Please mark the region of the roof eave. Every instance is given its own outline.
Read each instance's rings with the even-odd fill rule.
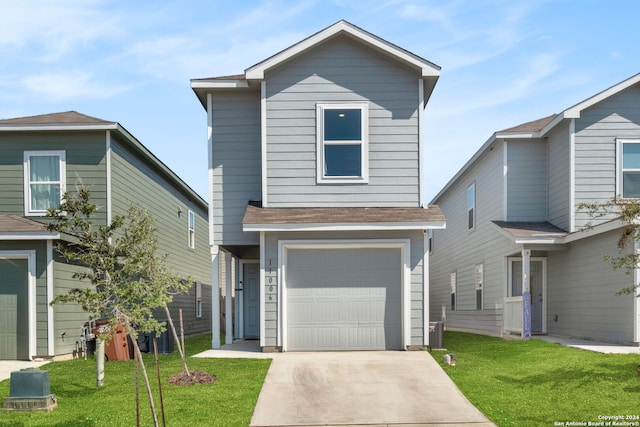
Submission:
[[[100,130],[114,130],[118,128],[118,124],[114,122],[112,123],[80,124],[26,124],[4,125],[0,125],[0,132],[47,131],[76,131],[87,130],[91,131]]]
[[[406,223],[314,223],[292,224],[243,224],[243,232],[256,232],[267,231],[271,232],[284,231],[384,231],[441,229],[446,228],[446,222],[442,221],[436,221],[432,222]]]

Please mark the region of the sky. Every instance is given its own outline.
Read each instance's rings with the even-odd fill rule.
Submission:
[[[190,79],[243,73],[245,69],[342,19],[441,66],[441,76],[424,112],[425,182],[427,201],[432,199],[494,132],[557,113],[640,72],[640,36],[637,31],[640,2],[633,0],[450,0],[301,0],[297,1],[253,0],[128,1],[124,0],[0,0],[0,119],[20,117],[73,110],[108,121],[119,122],[198,193],[207,200],[207,136],[206,113],[190,87]]]

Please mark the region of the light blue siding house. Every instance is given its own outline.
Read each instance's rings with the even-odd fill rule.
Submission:
[[[226,293],[237,290],[236,320],[227,317],[226,338],[258,339],[263,351],[348,350],[421,348],[428,344],[428,230],[444,227],[444,219],[439,208],[425,205],[423,185],[423,140],[422,113],[439,76],[439,67],[343,20],[249,68],[241,75],[192,80],[192,87],[206,111],[209,132],[210,240],[214,259],[226,253]],[[213,347],[220,346],[220,338],[214,329]],[[212,278],[216,291],[218,274],[215,270]]]
[[[432,202],[440,205],[448,220],[447,229],[434,232],[431,259],[431,320],[446,320],[446,328],[499,336],[506,335],[548,334],[622,343],[640,344],[640,298],[614,295],[618,290],[638,283],[639,273],[629,276],[604,262],[604,255],[617,255],[617,243],[623,224],[613,216],[592,219],[577,207],[583,202],[606,202],[616,195],[636,199],[640,194],[637,177],[640,166],[634,156],[640,146],[640,73],[555,115],[495,133],[439,193]],[[584,227],[590,222],[595,226],[591,230]]]

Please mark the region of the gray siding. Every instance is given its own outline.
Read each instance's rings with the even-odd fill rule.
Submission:
[[[604,261],[604,253],[617,257],[617,241],[621,230],[615,230],[607,233],[571,243],[570,250],[561,252],[550,252],[548,259],[548,289],[547,293],[548,307],[548,333],[604,341],[629,343],[633,341],[634,313],[633,304],[637,302],[630,296],[616,296],[615,292],[624,287],[631,286],[634,280],[622,271],[612,269],[610,265]]]
[[[15,214],[24,215],[24,151],[53,150],[64,150],[66,157],[66,182],[67,190],[72,191],[80,179],[91,191],[93,200],[97,205],[106,206],[106,170],[105,155],[106,134],[102,132],[31,132],[9,133],[3,132],[0,136],[0,149],[2,153],[0,160],[0,214]],[[103,221],[106,217],[103,211],[96,217]]]
[[[502,307],[504,295],[505,256],[517,252],[516,248],[502,235],[491,221],[503,219],[503,153],[501,144],[497,144],[493,150],[489,151],[471,168],[443,195],[435,203],[441,206],[447,220],[447,229],[434,231],[433,250],[430,256],[430,306],[431,320],[441,320],[444,316],[447,328],[500,336],[502,332]],[[472,231],[467,228],[467,187],[475,181],[476,191],[476,227]],[[482,262],[484,266],[484,287],[483,310],[476,310],[475,291],[475,266]],[[457,276],[457,299],[456,310],[450,310],[450,274],[455,272]]]
[[[269,73],[266,77],[267,103],[267,198],[270,207],[365,206],[415,206],[419,205],[418,148],[418,73],[392,62],[371,50],[346,38],[338,38]],[[316,183],[316,104],[322,102],[351,102],[368,101],[369,109],[369,183],[354,185]]]
[[[329,239],[343,240],[362,239],[410,239],[411,267],[411,345],[419,346],[423,345],[423,291],[422,287],[423,271],[424,237],[422,231],[412,232],[372,232],[323,232],[321,236],[316,233],[291,232],[267,233],[265,244],[265,258],[267,266],[278,266],[278,240],[296,240]],[[278,325],[277,320],[278,295],[276,291],[270,293],[267,289],[265,308],[265,345],[269,347],[276,346]]]
[[[572,208],[570,205],[570,190],[571,186],[570,175],[570,137],[568,123],[565,122],[561,124],[548,135],[548,179],[549,185],[548,194],[548,221],[563,230],[570,231],[571,214]]]
[[[547,146],[543,140],[518,140],[507,142],[507,221],[547,221]]]
[[[260,92],[234,92],[232,93],[217,93],[213,95],[213,154],[213,215],[215,244],[236,245],[259,244],[259,233],[243,233],[242,228],[242,219],[249,200],[262,200],[261,167]]]
[[[575,154],[575,186],[576,204],[595,201],[604,202],[614,197],[616,190],[616,138],[640,138],[640,111],[637,106],[640,98],[640,85],[635,85],[583,111],[580,118],[576,119]],[[576,226],[578,230],[591,220],[585,213],[576,210]],[[591,222],[595,223],[612,219],[607,217]]]

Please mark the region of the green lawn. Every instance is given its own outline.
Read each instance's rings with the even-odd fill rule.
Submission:
[[[267,359],[210,359],[188,358],[189,369],[205,371],[217,375],[217,383],[210,385],[195,385],[183,387],[168,384],[167,378],[182,371],[180,357],[175,353],[167,355],[159,355],[166,418],[168,426],[218,425],[223,426],[248,426],[262,385],[271,361]],[[135,389],[133,361],[105,363],[105,386],[99,389],[95,388],[95,360],[91,358],[86,361],[82,359],[48,364],[41,368],[49,371],[51,391],[58,399],[58,409],[48,413],[21,413],[0,411],[0,426],[135,426]],[[186,339],[187,354],[194,354],[210,348],[211,336]],[[148,426],[153,423],[142,378],[140,379],[141,425]],[[153,355],[145,355],[145,362],[150,375],[159,419],[162,426]],[[0,400],[9,395],[9,379],[0,383]]]
[[[566,347],[536,339],[527,341],[502,339],[478,335],[454,332],[446,332],[444,338],[447,351],[432,351],[433,356],[471,402],[498,426],[551,426],[569,422],[587,423],[605,421],[598,417],[617,415],[634,417],[640,415],[640,381],[636,369],[640,362],[638,355],[620,355],[595,353]],[[447,353],[454,353],[457,360],[456,366],[444,366],[442,357]],[[628,420],[640,423],[640,418]]]

